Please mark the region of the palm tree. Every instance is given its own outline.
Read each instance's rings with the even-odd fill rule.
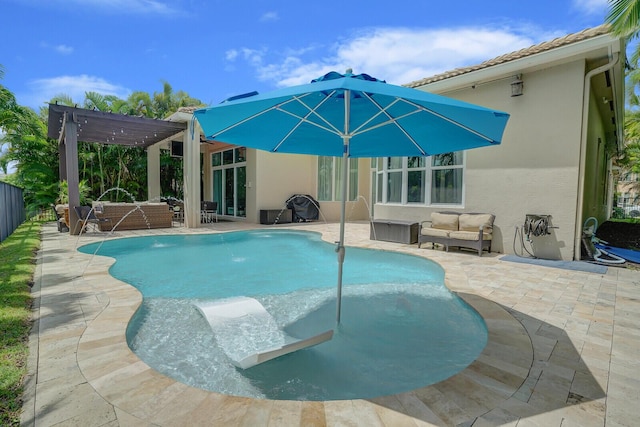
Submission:
[[[10,147],[0,155],[0,169],[6,169],[10,161],[17,162],[14,183],[25,188],[25,200],[29,206],[46,206],[53,202],[59,193],[58,158],[58,140],[46,138],[46,125],[48,118],[48,107],[40,108],[39,114],[28,108],[18,105],[13,94],[0,85],[0,128],[4,134],[0,140],[0,148]],[[80,180],[87,183],[90,189],[88,199],[95,199],[108,188],[119,187],[128,191],[138,200],[144,200],[147,196],[146,153],[138,147],[127,147],[79,142],[78,147]],[[170,85],[165,82],[162,93],[151,95],[140,91],[134,92],[125,100],[112,95],[105,95],[95,92],[87,92],[82,103],[76,102],[67,95],[61,94],[54,97],[50,102],[70,106],[76,106],[103,111],[162,119],[182,106],[198,106],[203,104],[183,92],[174,93]],[[181,197],[179,184],[182,180],[182,168],[180,159],[172,158],[164,151],[161,155],[162,181],[165,194]],[[128,200],[121,192],[112,192],[108,194],[112,201]],[[0,64],[0,79],[3,72]]]
[[[611,25],[613,33],[618,36],[624,36],[632,38],[637,36],[640,29],[640,0],[609,0],[610,9],[604,21]]]
[[[626,145],[623,152],[613,159],[617,166],[621,167],[623,177],[630,173],[640,173],[640,98],[637,91],[640,86],[640,44],[637,44],[632,54],[628,59],[626,76],[627,108],[625,112],[625,124],[624,129]],[[640,0],[609,0],[610,9],[605,19],[611,26],[611,32],[616,36],[631,39],[636,38],[640,32]],[[640,181],[634,187],[640,187]]]

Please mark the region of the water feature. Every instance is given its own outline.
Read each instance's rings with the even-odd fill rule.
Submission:
[[[234,368],[220,344],[231,341],[244,345],[236,337],[244,332],[236,329],[214,335],[206,321],[194,306],[197,302],[217,300],[238,296],[248,296],[258,300],[286,333],[295,337],[305,337],[334,326],[333,309],[335,302],[335,266],[333,244],[322,241],[317,233],[270,229],[216,234],[119,239],[106,242],[97,253],[117,259],[110,271],[112,275],[135,286],[143,293],[144,301],[128,327],[127,338],[130,346],[142,360],[160,372],[189,385],[228,394],[261,398],[301,400],[321,400],[366,398],[403,392],[442,380],[461,370],[476,358],[486,343],[486,330],[482,318],[443,286],[444,272],[438,265],[424,258],[391,252],[351,248],[344,267],[344,316],[331,341],[272,360],[246,370]],[[80,248],[82,252],[93,253],[98,243]]]
[[[110,231],[105,235],[100,243],[97,247],[96,250],[83,269],[82,274],[83,275],[93,259],[93,258],[107,238],[112,236],[119,225],[131,214],[136,211],[140,211],[143,218],[147,226],[147,230],[151,228],[150,223],[140,203],[136,202],[134,195],[129,192],[125,189],[118,187],[113,187],[103,192],[95,201],[98,205],[105,196],[114,191],[121,192],[127,195],[135,206],[127,213],[115,224],[112,226]],[[79,241],[87,223],[87,219],[86,218],[76,239],[75,248],[77,249]],[[88,219],[92,213],[96,211],[96,206],[92,205],[87,216]]]
[[[358,195],[355,202],[351,204],[351,208],[348,215],[347,214],[347,219],[349,219],[351,215],[352,215],[356,205],[357,205],[358,200],[362,200],[365,205],[367,212],[369,222],[374,239],[372,240],[377,240],[376,232],[374,227],[373,226],[373,218],[371,210],[366,198],[362,195]]]

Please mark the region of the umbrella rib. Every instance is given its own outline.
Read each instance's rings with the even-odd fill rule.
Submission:
[[[384,108],[377,102],[368,94],[363,92],[362,95],[368,99],[371,103],[377,107],[380,111],[373,115],[352,132],[354,135],[360,133],[359,131],[363,128],[373,120],[382,114],[383,114],[391,121],[395,120],[391,116],[386,110],[394,105],[399,102],[399,98],[394,98],[396,99]],[[381,125],[378,125],[368,129],[362,132],[365,132],[370,129],[374,129]],[[381,124],[382,125],[386,125],[388,122]]]
[[[406,99],[403,99],[402,101],[417,108],[418,109],[442,119],[477,136],[491,143],[495,143],[495,140],[461,123],[443,115],[425,107],[419,104],[417,104]]]
[[[324,99],[313,108],[310,107],[295,95],[292,100],[286,102],[286,103],[296,101],[308,110],[307,114],[303,116],[294,113],[281,108],[284,103],[275,106],[275,109],[285,114],[287,114],[298,119],[299,121],[276,145],[272,151],[274,152],[278,151],[279,147],[289,138],[302,123],[306,123],[317,127],[328,132],[341,136],[341,132],[323,117],[315,111],[324,104],[335,92],[334,90],[330,95]],[[329,126],[327,127],[321,125],[321,124],[310,121],[308,117],[313,114]]]
[[[274,110],[278,110],[283,112],[287,112],[281,109],[282,106],[292,102],[297,101],[306,107],[306,106],[300,99],[306,96],[311,95],[311,91],[299,97],[296,97],[269,107],[256,113],[217,132],[208,137],[213,138],[218,137],[228,131],[244,124],[262,115]]]
[[[426,155],[419,145],[397,121],[404,118],[418,113],[423,112],[433,115],[481,138],[491,143],[495,143],[496,141],[469,127],[452,119],[423,106],[402,98],[397,98],[385,108],[384,108],[367,94],[363,93],[364,96],[373,104],[380,109],[380,112],[373,116],[354,131],[353,135],[364,133],[393,123],[422,153]],[[386,110],[391,106],[400,101],[404,102],[416,108],[416,110],[394,118]],[[389,120],[366,129],[361,130],[364,126],[380,114],[384,114]]]
[[[319,108],[330,99],[338,91],[334,90],[313,108],[310,107],[300,99],[297,96],[293,98],[310,111],[307,115],[303,118],[293,114],[294,113],[289,113],[301,119],[308,123],[316,126],[322,129],[331,130],[336,134],[341,135],[341,131],[337,128],[330,122],[321,115],[317,113],[317,109]],[[311,114],[313,114],[321,120],[328,126],[326,128],[316,123],[309,121],[305,119]]]
[[[363,92],[363,95],[374,105],[381,111],[371,117],[364,123],[355,130],[354,129],[353,135],[366,132],[372,130],[388,125],[389,123],[393,123],[420,152],[423,156],[427,156],[427,154],[414,139],[397,121],[405,117],[418,113],[419,111],[417,110],[398,117],[394,119],[386,110],[400,101],[396,96],[395,100],[385,107],[384,108],[368,94]],[[388,121],[371,127],[359,132],[359,130],[381,114],[384,114],[388,119]]]

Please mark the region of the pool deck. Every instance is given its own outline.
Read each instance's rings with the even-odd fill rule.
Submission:
[[[443,425],[480,426],[496,425],[533,426],[637,426],[640,421],[640,270],[609,268],[606,275],[502,261],[499,253],[479,256],[471,252],[444,251],[370,240],[368,223],[349,223],[346,227],[346,245],[398,251],[430,258],[445,267],[447,287],[458,293],[484,317],[489,331],[489,342],[479,358],[459,374],[437,384],[404,393],[375,399],[317,402],[277,401],[235,397],[193,388],[159,374],[135,356],[126,345],[125,327],[141,301],[139,291],[109,276],[106,270],[113,260],[74,251],[78,245],[103,240],[108,233],[89,233],[80,237],[58,233],[54,223],[44,226],[32,294],[35,299],[22,424],[26,426],[403,426]],[[145,235],[220,232],[266,226],[219,222],[194,230],[180,228],[119,232],[109,238]],[[337,241],[338,225],[315,223],[284,227],[321,232],[328,242]]]

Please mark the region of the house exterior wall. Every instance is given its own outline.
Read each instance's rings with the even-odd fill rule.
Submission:
[[[251,183],[251,187],[247,189],[248,199],[250,194],[254,204],[247,204],[247,221],[259,224],[259,211],[269,209],[285,209],[287,199],[296,194],[305,194],[314,195],[316,191],[314,174],[316,157],[305,155],[272,153],[254,149],[247,149],[247,183]]]
[[[317,200],[317,156],[290,154],[273,153],[252,149],[247,149],[247,222],[259,223],[259,211],[267,209],[284,209],[286,200],[296,194],[308,194]],[[358,167],[359,171],[358,182],[359,196],[357,201],[347,203],[346,210],[348,221],[365,220],[369,218],[368,210],[370,187],[370,159],[359,159]],[[319,221],[335,222],[340,220],[340,201],[323,201],[319,203],[320,213]],[[361,199],[366,198],[366,203]]]
[[[577,201],[577,184],[579,177],[579,159],[582,119],[582,103],[585,68],[585,61],[575,61],[523,74],[524,94],[518,97],[510,97],[510,84],[513,79],[510,75],[492,82],[441,93],[442,95],[507,112],[511,115],[501,145],[466,151],[464,205],[453,209],[468,212],[489,212],[496,215],[492,252],[513,253],[516,228],[523,225],[526,214],[539,214],[552,215],[552,235],[534,239],[536,256],[549,259],[572,259]],[[375,204],[375,218],[428,220],[432,211],[452,210],[451,206],[436,207],[398,206]],[[515,251],[520,252],[519,243]]]

